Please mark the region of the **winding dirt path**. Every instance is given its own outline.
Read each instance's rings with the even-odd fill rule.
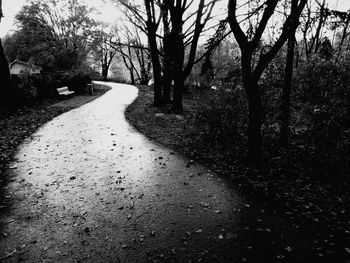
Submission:
[[[245,201],[215,174],[204,167],[150,140],[138,132],[126,122],[124,115],[125,107],[135,99],[137,91],[136,87],[120,84],[108,84],[113,88],[104,95],[88,104],[59,116],[39,129],[30,139],[26,140],[20,148],[16,157],[17,169],[12,169],[6,195],[11,204],[8,210],[1,218],[0,258],[5,262],[178,262],[198,261],[217,262],[230,262],[236,260],[240,235],[241,208]]]

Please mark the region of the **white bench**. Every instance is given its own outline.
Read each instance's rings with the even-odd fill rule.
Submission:
[[[58,93],[61,97],[62,95],[65,96],[70,95],[76,93],[73,91],[69,91],[67,86],[64,87],[58,88],[57,89]]]

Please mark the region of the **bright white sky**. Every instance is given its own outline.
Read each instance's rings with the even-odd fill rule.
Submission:
[[[0,24],[0,38],[11,32],[11,30],[15,30],[16,28],[14,24],[15,19],[14,18],[26,1],[27,0],[3,0],[3,9],[4,17]],[[96,14],[96,18],[103,21],[113,23],[118,19],[118,14],[119,12],[116,7],[107,0],[85,0],[88,4],[93,6],[100,11],[100,15]],[[330,8],[336,8],[340,10],[350,10],[350,0],[327,0]],[[225,0],[221,2],[228,2]],[[144,1],[140,0],[138,1]]]

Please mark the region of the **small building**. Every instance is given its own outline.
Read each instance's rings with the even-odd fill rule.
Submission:
[[[32,62],[24,62],[20,60],[16,59],[12,62],[11,62],[9,66],[11,76],[12,75],[16,75],[27,74],[31,75],[36,74],[40,74],[42,69],[41,67],[37,66]]]

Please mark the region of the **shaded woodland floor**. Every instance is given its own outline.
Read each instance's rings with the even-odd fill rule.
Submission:
[[[262,169],[256,170],[247,168],[244,163],[245,145],[245,140],[224,142],[215,145],[204,137],[195,126],[192,113],[195,109],[196,105],[193,94],[186,94],[184,101],[184,115],[171,114],[170,105],[159,108],[152,107],[153,94],[151,87],[139,86],[139,97],[127,108],[126,117],[131,123],[147,136],[175,149],[208,166],[225,177],[231,179],[240,186],[243,192],[259,203],[268,211],[279,218],[287,221],[299,232],[303,234],[307,248],[314,254],[316,262],[347,262],[350,258],[350,197],[350,178],[346,172],[347,168],[332,160],[327,158],[327,153],[318,159],[310,150],[308,143],[308,138],[297,138],[286,152],[279,151],[273,140],[269,139],[265,140],[265,163]]]

